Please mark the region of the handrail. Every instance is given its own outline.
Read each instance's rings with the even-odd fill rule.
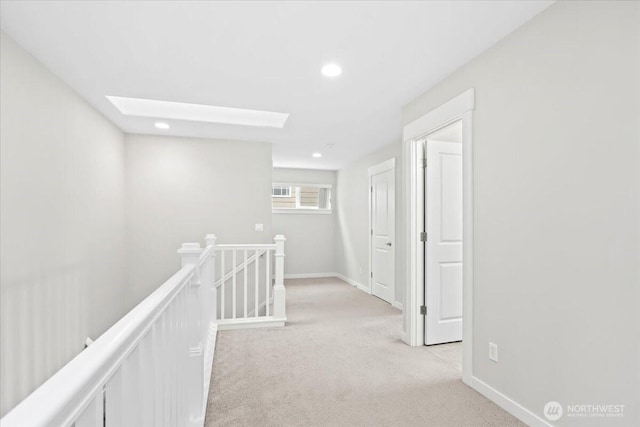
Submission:
[[[120,363],[132,350],[181,289],[189,283],[194,274],[194,266],[190,265],[181,269],[104,333],[90,346],[75,357],[5,416],[2,420],[2,427],[10,427],[64,425],[70,425],[90,402],[92,398],[114,373],[118,368]]]

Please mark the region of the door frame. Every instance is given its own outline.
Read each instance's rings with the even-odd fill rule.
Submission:
[[[474,245],[473,232],[474,219],[473,214],[473,111],[475,107],[475,90],[471,88],[405,126],[403,132],[403,168],[404,172],[403,201],[406,210],[405,219],[405,249],[407,256],[403,268],[407,284],[405,298],[401,336],[402,340],[412,346],[424,346],[424,317],[419,313],[424,301],[424,245],[420,238],[424,222],[424,183],[422,165],[422,148],[421,143],[430,134],[456,121],[462,121],[463,201],[463,325],[462,358],[462,379],[465,384],[470,385],[472,376],[473,322],[473,249]]]
[[[394,157],[368,168],[368,200],[369,212],[368,219],[369,231],[368,235],[369,239],[369,256],[368,293],[372,295],[373,287],[373,241],[372,236],[373,224],[372,220],[373,212],[372,183],[372,177],[380,173],[388,171],[392,171],[394,178],[394,242],[392,242],[394,246],[397,240],[396,233],[396,223],[397,219],[395,210],[396,206],[395,199],[396,186],[395,181],[395,157]],[[394,271],[393,280],[394,283],[393,296],[392,300],[390,304],[394,305],[396,300],[395,296],[396,294],[396,254],[397,252],[395,246],[393,248],[393,267]]]

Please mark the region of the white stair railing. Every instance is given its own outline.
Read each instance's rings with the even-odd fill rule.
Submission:
[[[218,274],[215,283],[218,293],[219,308],[217,325],[219,329],[234,329],[254,327],[267,327],[284,326],[286,319],[286,291],[284,287],[284,247],[285,237],[281,235],[276,235],[273,244],[237,245],[222,244],[215,246],[216,260]]]
[[[196,244],[184,244],[178,252],[182,257],[182,268],[155,291],[0,420],[1,427],[76,426],[203,426],[217,327],[215,279],[215,236],[207,234],[205,249]]]
[[[227,329],[260,326],[283,326],[286,320],[284,278],[284,236],[276,236],[274,245],[216,245],[215,235],[207,235],[205,249],[197,243],[184,243],[178,252],[182,259],[182,268],[0,420],[0,427],[84,426],[203,426],[210,381],[217,328]],[[232,317],[218,316],[218,291],[222,297],[219,305],[223,311],[228,303],[224,295],[229,286],[233,299]],[[249,277],[253,274],[254,292],[250,301]],[[275,285],[272,281],[271,258],[275,259]],[[230,252],[230,270],[226,270],[225,255]],[[242,251],[242,262],[238,264],[238,251]],[[221,265],[220,274],[215,274],[218,261]],[[251,300],[254,307],[254,313],[248,313]],[[261,276],[260,259],[264,257],[263,270]],[[238,283],[238,276],[242,276],[242,287]]]

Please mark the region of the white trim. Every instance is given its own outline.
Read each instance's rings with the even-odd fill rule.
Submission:
[[[533,427],[552,427],[552,425],[520,404],[495,389],[476,377],[471,377],[471,387],[478,392],[527,425]]]
[[[290,274],[286,274],[284,275],[284,279],[294,279],[315,278],[323,278],[336,277],[337,273],[331,272],[329,273],[310,273]]]
[[[339,273],[332,273],[332,276],[337,278],[366,293],[371,295],[371,291],[361,284]],[[390,305],[402,311],[403,311],[403,304],[399,302],[395,301]],[[330,278],[331,276],[325,276]],[[326,277],[322,276],[320,277]]]
[[[272,208],[272,214],[289,214],[293,213],[314,214],[329,214],[333,213],[332,208],[333,184],[311,184],[289,183],[272,183],[272,198],[281,198],[284,196],[273,196],[273,188],[282,187],[297,188],[295,196],[296,204],[294,208]],[[302,187],[311,187],[321,189],[326,189],[330,190],[329,193],[328,208],[312,207],[307,206],[305,207],[301,206],[300,197],[301,199],[301,191],[297,191]]]
[[[305,215],[310,214],[317,215],[330,214],[334,213],[332,209],[325,209],[303,208],[285,208],[281,209],[272,209],[272,214],[301,214]]]
[[[359,283],[357,283],[356,287],[360,290],[370,295],[372,295],[372,293],[371,289]]]
[[[404,201],[408,219],[405,232],[407,237],[405,244],[406,256],[405,274],[408,279],[408,288],[405,293],[406,302],[404,306],[402,340],[412,346],[424,345],[424,320],[418,309],[424,302],[424,246],[419,237],[419,233],[423,231],[424,215],[424,207],[422,202],[424,195],[424,182],[422,178],[423,170],[421,166],[422,152],[421,142],[431,133],[457,120],[462,120],[463,130],[463,273],[463,337],[462,350],[463,358],[462,381],[470,385],[472,376],[473,338],[473,159],[472,129],[473,111],[475,107],[475,93],[473,87],[414,121],[405,126],[403,132],[403,161],[405,173]]]
[[[335,277],[351,285],[352,286],[360,288],[362,285],[357,282],[356,281],[345,276],[339,273],[335,273]]]
[[[298,187],[305,187],[324,188],[333,189],[333,185],[331,184],[326,184],[304,183],[288,183],[290,182],[284,183],[278,182],[276,183],[272,183],[272,188],[275,187],[283,186]]]
[[[394,170],[395,168],[395,157],[394,157],[375,165],[368,168],[368,176],[376,175],[377,174],[390,170]]]
[[[404,126],[403,133],[403,141],[420,138],[425,135],[445,126],[449,122],[454,121],[464,113],[475,108],[475,90],[471,88],[450,100],[428,113]]]
[[[424,345],[423,323],[416,320],[419,315],[419,308],[423,300],[423,293],[417,284],[422,283],[423,279],[423,271],[418,268],[417,261],[423,255],[421,242],[414,238],[423,228],[417,226],[419,218],[422,218],[421,208],[418,204],[419,200],[419,195],[423,193],[423,182],[417,178],[420,172],[420,159],[418,155],[416,140],[403,141],[404,186],[403,184],[405,211],[405,272],[406,278],[405,298],[401,336],[403,341],[411,346]]]
[[[262,317],[228,319],[218,320],[217,323],[218,330],[224,330],[247,329],[252,328],[275,327],[281,327],[285,326],[286,318],[275,318],[272,316],[267,317],[261,316]]]
[[[462,122],[463,132],[463,249],[463,333],[462,356],[462,378],[467,384],[473,375],[473,316],[474,302],[473,298],[474,282],[474,191],[473,178],[474,174],[473,149],[473,110],[468,110],[463,116]]]
[[[368,216],[368,223],[370,232],[368,233],[369,247],[369,252],[368,285],[368,289],[362,286],[362,290],[372,295],[373,283],[373,276],[372,272],[373,268],[373,247],[372,232],[373,228],[372,217],[373,211],[372,186],[373,188],[372,179],[373,176],[387,171],[392,171],[393,173],[394,186],[395,186],[395,157],[394,157],[372,166],[368,168],[368,205],[369,209]],[[393,299],[395,299],[396,291],[396,276],[395,272],[396,254],[397,252],[395,246],[392,248],[393,252],[393,282],[394,286],[393,293]],[[392,244],[395,245],[397,240],[395,234],[396,221],[395,210],[395,205],[394,206],[394,223],[393,232],[394,238]],[[395,191],[394,187],[394,204],[395,204]]]

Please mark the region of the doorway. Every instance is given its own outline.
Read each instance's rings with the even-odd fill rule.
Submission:
[[[369,207],[370,239],[369,243],[370,289],[373,295],[393,305],[395,294],[395,167],[395,157],[368,169],[370,191],[369,196]]]
[[[424,306],[426,312],[424,316],[424,344],[431,345],[462,341],[463,299],[462,271],[463,267],[462,145],[462,121],[457,121],[427,136],[422,142],[423,151],[424,207],[424,230],[425,234],[424,251]]]
[[[462,344],[462,381],[470,386],[473,378],[473,281],[474,277],[473,262],[473,125],[473,112],[475,108],[475,90],[471,88],[404,126],[403,133],[403,191],[402,198],[406,216],[403,234],[406,238],[403,250],[404,255],[403,274],[407,281],[401,333],[401,340],[412,346],[421,346],[425,344],[424,285],[425,261],[424,255],[425,245],[421,238],[424,231],[424,206],[423,153],[422,142],[437,131],[459,121],[462,125],[462,156],[463,234],[462,295],[463,301]]]

